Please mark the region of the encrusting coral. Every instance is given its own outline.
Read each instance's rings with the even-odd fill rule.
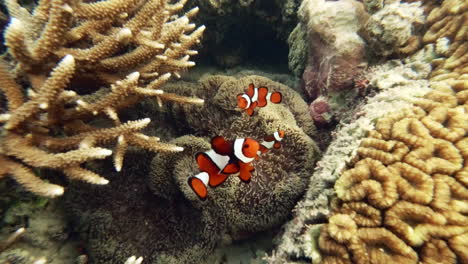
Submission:
[[[414,24],[423,24],[424,22],[423,10],[420,6],[421,2],[407,3],[401,3],[398,1],[387,4],[381,9],[370,17],[365,26],[363,33],[364,36],[369,43],[371,51],[380,56],[388,56],[394,53],[401,54],[406,54],[411,53],[420,48],[420,37],[414,34]]]
[[[157,137],[144,135],[140,131],[150,123],[150,118],[124,122],[118,117],[120,111],[147,97],[154,97],[160,105],[164,101],[173,101],[183,103],[202,104],[203,100],[164,92],[159,88],[172,76],[179,76],[180,72],[196,64],[188,59],[197,52],[191,49],[200,39],[205,27],[197,27],[189,21],[198,12],[197,7],[181,15],[177,15],[187,1],[183,0],[174,3],[166,0],[136,0],[128,1],[114,0],[90,2],[75,0],[40,1],[31,13],[19,5],[16,0],[7,0],[6,4],[11,20],[5,32],[5,40],[12,63],[0,62],[0,88],[7,101],[0,118],[2,124],[0,142],[0,177],[10,175],[28,190],[43,196],[57,196],[63,193],[63,187],[43,181],[32,172],[33,168],[50,168],[60,170],[70,179],[78,179],[97,184],[105,184],[109,181],[89,170],[79,166],[86,161],[105,158],[113,154],[115,170],[121,170],[126,149],[131,145],[154,151],[182,151],[179,146],[161,143]],[[114,151],[98,146],[116,141]],[[10,70],[9,64],[15,68]]]

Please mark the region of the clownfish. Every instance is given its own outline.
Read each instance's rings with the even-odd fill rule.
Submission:
[[[237,106],[242,109],[246,110],[246,113],[251,117],[254,113],[254,109],[257,107],[265,107],[269,101],[276,104],[281,103],[282,99],[282,94],[279,92],[268,92],[268,88],[264,87],[257,88],[251,83],[248,87],[247,91],[245,93],[237,95]]]
[[[278,149],[281,147],[281,143],[280,143],[284,137],[285,133],[282,129],[278,131],[274,132],[273,135],[266,136],[262,142],[260,143],[260,147],[258,153],[256,154],[260,155],[267,152],[268,151],[273,148]]]
[[[198,152],[195,156],[199,169],[201,172],[188,178],[188,184],[201,200],[206,199],[208,193],[207,186],[216,187],[223,183],[227,178],[229,174],[234,174],[239,172],[240,179],[245,182],[249,182],[251,178],[251,172],[255,170],[251,163],[257,158],[258,152],[260,149],[260,145],[256,140],[249,138],[239,138],[232,141],[227,141],[221,136],[216,136],[211,141],[211,149],[205,152]]]

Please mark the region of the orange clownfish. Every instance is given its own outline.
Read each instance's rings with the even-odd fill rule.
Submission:
[[[251,177],[251,173],[254,169],[251,163],[256,159],[261,145],[253,139],[249,138],[240,138],[233,141],[227,141],[221,136],[216,136],[211,141],[211,149],[205,152],[198,152],[195,157],[199,168],[201,172],[189,178],[187,183],[198,196],[202,200],[206,199],[208,193],[207,186],[214,187],[218,186],[226,180],[229,174],[234,174],[239,172],[240,179],[245,182],[249,182]]]
[[[264,87],[257,88],[251,83],[248,87],[247,91],[243,94],[237,95],[237,104],[240,109],[245,109],[247,114],[251,117],[254,113],[254,109],[257,107],[265,107],[269,101],[276,104],[282,102],[282,94],[279,92],[268,92],[268,88]]]
[[[259,152],[256,154],[260,155],[268,151],[273,148],[278,149],[281,147],[281,143],[280,143],[284,137],[285,133],[283,130],[281,130],[274,132],[273,135],[266,136],[262,142],[260,144]]]

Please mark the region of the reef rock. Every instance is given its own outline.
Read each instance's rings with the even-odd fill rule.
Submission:
[[[388,56],[392,54],[408,54],[418,49],[420,40],[415,34],[414,24],[422,24],[424,21],[423,11],[420,2],[410,3],[404,3],[396,2],[384,6],[383,8],[370,17],[363,31],[363,35],[369,44],[371,51],[380,56]]]
[[[334,92],[342,90],[352,86],[352,78],[362,69],[361,64],[365,62],[364,57],[364,42],[358,34],[359,29],[363,26],[368,16],[363,7],[362,3],[350,0],[331,1],[319,0],[304,0],[299,9],[299,16],[300,22],[297,29],[305,28],[307,32],[309,44],[309,56],[306,68],[303,73],[303,84],[308,96],[312,100],[320,95],[327,96],[329,92]],[[301,49],[296,50],[292,49],[292,52],[301,52]],[[294,45],[301,46],[295,42]],[[290,55],[291,58],[295,57]]]

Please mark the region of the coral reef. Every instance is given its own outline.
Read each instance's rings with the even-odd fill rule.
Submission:
[[[156,1],[150,0],[84,2],[68,0],[50,1],[40,1],[31,13],[13,0],[5,2],[11,18],[5,33],[5,40],[13,70],[6,61],[0,62],[0,88],[6,99],[7,108],[0,116],[1,129],[0,146],[0,177],[10,175],[28,190],[43,196],[57,196],[64,192],[64,187],[41,180],[32,169],[50,168],[62,171],[68,178],[82,180],[96,184],[105,184],[109,181],[79,165],[87,161],[105,158],[113,154],[116,171],[121,170],[125,152],[129,146],[136,146],[154,151],[181,151],[180,147],[158,142],[159,138],[138,132],[149,124],[149,118],[125,122],[119,116],[119,111],[128,108],[144,98],[152,97],[161,102],[166,100],[187,103],[202,104],[203,100],[166,93],[159,89],[172,75],[179,76],[179,72],[195,65],[189,58],[197,52],[191,49],[200,39],[205,27],[197,27],[189,21],[199,11],[196,7],[182,15],[178,15],[185,2]],[[114,151],[99,146],[113,142],[115,146]]]
[[[283,263],[292,258],[306,257],[318,261],[320,254],[318,247],[317,240],[320,233],[320,227],[330,213],[329,207],[334,196],[333,186],[343,170],[353,159],[361,142],[367,133],[375,128],[375,121],[389,113],[410,107],[413,99],[430,92],[429,83],[426,79],[429,73],[426,67],[416,67],[412,64],[405,65],[398,61],[391,61],[383,65],[377,66],[369,70],[369,78],[375,75],[375,79],[371,79],[372,83],[379,92],[372,97],[368,97],[364,103],[353,110],[352,119],[348,120],[342,120],[337,130],[333,132],[333,139],[321,159],[317,163],[305,196],[296,206],[294,218],[285,225],[285,231],[281,238],[280,243],[274,255],[268,259],[273,263]],[[419,68],[419,72],[414,70]]]
[[[303,259],[318,263],[464,263],[468,261],[466,254],[468,247],[466,236],[468,229],[466,215],[468,193],[466,177],[467,155],[466,147],[468,126],[466,92],[468,88],[466,80],[467,64],[463,51],[466,43],[466,1],[445,1],[439,6],[432,6],[427,12],[427,30],[423,37],[424,47],[402,62],[390,61],[385,64],[371,68],[368,73],[369,85],[382,91],[366,100],[371,103],[357,109],[362,110],[368,107],[370,111],[360,111],[356,113],[357,120],[337,131],[336,140],[332,143],[317,167],[313,178],[328,179],[325,186],[310,185],[305,199],[298,204],[294,219],[287,224],[278,249],[268,260],[272,263],[285,263],[291,260]],[[353,143],[343,144],[346,140]]]
[[[361,143],[357,151],[358,161],[342,174],[335,184],[335,191],[340,201],[327,226],[323,228],[319,241],[319,248],[325,255],[323,259],[325,263],[340,260],[345,262],[351,260],[356,263],[380,263],[386,261],[417,263],[419,259],[434,261],[438,256],[431,251],[435,245],[451,256],[450,263],[463,263],[468,261],[465,253],[468,248],[468,243],[460,243],[468,230],[465,209],[467,205],[468,191],[465,178],[468,155],[466,151],[468,121],[465,101],[457,102],[457,98],[468,90],[468,86],[462,82],[452,86],[446,83],[433,82],[433,91],[420,100],[416,100],[416,107],[387,116],[378,121],[375,129]],[[343,218],[347,218],[346,225],[335,222]],[[345,255],[337,255],[338,248]],[[416,248],[422,248],[422,252],[418,254]]]
[[[180,192],[198,208],[208,215],[215,215],[226,224],[231,236],[238,237],[242,234],[262,231],[282,223],[306,186],[308,179],[307,170],[311,170],[317,153],[316,145],[309,136],[315,133],[305,104],[300,97],[288,87],[259,76],[248,76],[238,79],[231,77],[215,75],[202,78],[197,86],[176,82],[171,89],[171,83],[166,89],[176,91],[181,94],[199,96],[205,100],[204,106],[199,108],[184,106],[174,106],[172,110],[174,119],[179,119],[180,125],[189,127],[196,135],[210,138],[216,135],[223,135],[227,140],[244,137],[249,137],[260,140],[265,136],[273,133],[278,130],[284,130],[286,135],[282,143],[282,148],[262,156],[260,160],[254,163],[255,173],[250,183],[244,184],[234,175],[229,177],[222,187],[209,190],[208,200],[201,202],[187,184],[187,178],[199,172],[193,158],[195,153],[209,149],[209,143],[205,139],[190,137],[181,137],[172,142],[183,147],[185,151],[175,154],[159,154],[153,161],[150,182],[151,187],[158,195],[169,198]],[[249,83],[266,87],[271,91],[282,92],[284,100],[280,105],[269,104],[251,118],[235,107],[236,103],[235,95],[244,92]]]

